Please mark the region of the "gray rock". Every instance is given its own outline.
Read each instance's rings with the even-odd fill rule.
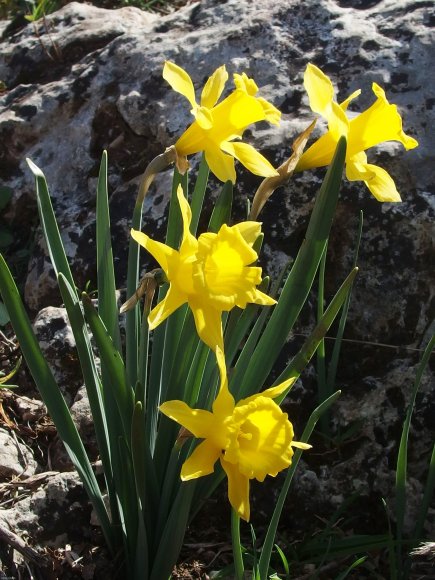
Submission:
[[[82,385],[76,395],[73,403],[70,409],[71,415],[76,425],[78,431],[85,445],[91,460],[96,460],[98,455],[98,448],[96,442],[94,425],[88,397],[86,387]]]
[[[54,548],[65,547],[66,543],[74,541],[81,542],[90,535],[89,526],[91,509],[87,501],[83,487],[77,474],[73,472],[65,472],[51,476],[48,481],[26,497],[15,503],[12,508],[0,510],[0,518],[16,535],[31,537],[33,544],[45,544]]]
[[[0,429],[0,477],[9,479],[16,476],[27,477],[33,475],[37,469],[37,464],[30,449],[15,437],[10,434],[4,429]]]
[[[109,180],[116,270],[119,288],[124,286],[130,220],[140,174],[153,157],[175,141],[190,121],[189,107],[162,79],[163,60],[171,59],[191,73],[196,89],[223,62],[231,73],[245,71],[259,83],[262,94],[284,112],[280,129],[260,126],[246,133],[276,166],[288,155],[292,140],[313,118],[301,81],[307,61],[317,64],[331,77],[342,99],[359,87],[358,111],[372,102],[371,82],[379,82],[403,114],[405,131],[420,140],[420,147],[409,152],[390,144],[369,151],[369,162],[377,162],[393,175],[404,202],[396,205],[377,203],[362,183],[344,182],[328,253],[326,292],[328,301],[351,267],[358,213],[363,208],[365,223],[359,258],[360,273],[354,292],[345,338],[352,341],[343,344],[337,386],[343,388],[343,397],[332,412],[334,426],[344,431],[358,420],[363,420],[355,440],[345,442],[332,465],[326,459],[306,459],[309,469],[297,490],[310,489],[319,508],[331,510],[356,491],[361,497],[361,510],[372,507],[380,522],[384,516],[379,497],[391,494],[397,444],[413,378],[420,349],[434,316],[433,234],[435,166],[432,161],[435,136],[434,79],[429,73],[434,63],[433,20],[429,3],[421,0],[338,1],[332,0],[266,0],[262,2],[203,0],[166,17],[152,18],[137,10],[126,8],[112,12],[73,2],[48,18],[50,30],[40,27],[38,36],[31,25],[2,40],[0,76],[9,89],[0,98],[0,137],[7,145],[0,171],[3,182],[14,190],[14,200],[4,217],[22,238],[35,212],[34,182],[23,158],[28,156],[46,172],[66,249],[79,288],[89,280],[95,285],[95,185],[102,148],[109,149]],[[313,200],[325,171],[320,170],[301,174],[267,203],[261,216],[264,223],[266,268],[275,278],[282,265],[295,256],[304,235]],[[37,229],[25,290],[27,305],[34,311],[60,302],[42,234]],[[433,396],[425,378],[413,423],[411,484],[414,498],[418,498],[432,436]],[[157,179],[145,204],[144,227],[158,237],[162,235],[170,179],[168,171]],[[302,422],[299,409],[314,408],[316,386],[307,372],[302,386],[291,392],[295,418]],[[245,195],[251,198],[260,180],[239,170],[235,204],[236,217],[242,217]],[[294,351],[298,336],[313,328],[313,308],[305,310],[284,359]],[[56,360],[68,361],[73,345],[66,330],[65,354],[50,361],[57,373]],[[418,504],[411,501],[411,519]],[[212,194],[218,188],[212,179]]]
[[[46,172],[67,251],[80,288],[95,278],[94,217],[95,178],[102,148],[109,148],[110,174],[119,282],[123,285],[128,227],[137,181],[130,182],[154,155],[173,142],[190,121],[189,108],[180,96],[171,91],[161,77],[163,61],[170,58],[188,70],[198,88],[213,70],[225,61],[230,72],[245,70],[259,81],[263,95],[284,111],[282,129],[256,129],[256,146],[264,147],[275,164],[288,154],[292,137],[313,118],[301,82],[306,63],[311,60],[325,69],[344,95],[362,87],[361,108],[371,100],[370,82],[379,81],[404,112],[406,130],[420,139],[420,148],[406,154],[400,148],[387,146],[382,149],[383,165],[393,173],[405,203],[395,206],[377,204],[361,184],[345,185],[336,221],[336,235],[342,240],[343,229],[348,233],[347,244],[330,244],[334,262],[330,274],[342,275],[348,266],[353,227],[360,206],[366,210],[366,224],[360,261],[362,273],[354,297],[367,308],[351,313],[361,339],[381,335],[384,341],[414,343],[424,331],[430,318],[432,271],[428,269],[433,211],[430,199],[434,177],[433,164],[426,162],[432,153],[433,123],[432,91],[426,73],[434,57],[429,11],[425,3],[413,0],[372,2],[366,9],[330,0],[300,2],[254,2],[231,0],[223,4],[210,0],[187,6],[173,15],[156,19],[130,7],[114,12],[76,3],[69,4],[49,18],[49,34],[41,23],[38,37],[31,26],[3,40],[0,75],[10,90],[0,100],[0,134],[9,144],[3,178],[16,194],[8,216],[13,225],[23,224],[23,212],[34,212],[34,184],[23,157],[29,156]],[[262,216],[267,226],[266,252],[293,256],[304,232],[313,194],[313,172],[308,172],[284,191],[278,192]],[[57,295],[45,245],[38,231],[26,287],[26,303],[35,311],[54,301]],[[144,214],[147,228],[153,221],[147,212],[155,199],[163,212],[168,192],[165,181],[156,184]],[[242,172],[239,188],[252,193],[259,180]],[[115,202],[117,191],[123,199],[122,208]],[[390,296],[387,303],[378,296]]]
[[[49,364],[54,376],[66,399],[67,404],[71,404],[83,379],[82,378],[76,349],[75,341],[65,308],[48,307],[41,310],[38,314],[33,324],[34,330],[44,356]]]

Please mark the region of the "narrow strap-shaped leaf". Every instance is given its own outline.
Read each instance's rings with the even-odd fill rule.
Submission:
[[[415,528],[413,535],[416,540],[422,537],[423,530],[429,508],[431,504],[435,488],[435,443],[433,446],[429,464],[429,470],[424,490],[423,499],[421,503]]]
[[[116,548],[116,539],[104,503],[99,487],[81,440],[63,397],[41,350],[11,274],[2,256],[0,256],[0,291],[10,316],[13,328],[19,342],[24,357],[50,415],[73,463],[82,480],[87,493],[95,509],[108,545],[113,552]]]
[[[149,557],[147,533],[143,519],[140,517],[138,524],[138,529],[136,541],[136,557],[134,565],[133,580],[147,580],[149,572]]]
[[[139,303],[136,306],[126,312],[126,334],[125,339],[126,361],[126,370],[131,384],[136,384],[138,371],[138,353],[140,326],[140,318]],[[129,298],[134,295],[139,284],[139,264],[140,246],[130,235],[129,243],[128,258],[126,296]],[[142,224],[142,201],[136,202],[133,212],[132,223],[132,229],[140,231]]]
[[[260,578],[267,578],[267,573],[274,544],[279,521],[286,497],[288,493],[293,476],[295,472],[302,453],[301,449],[296,449],[292,461],[292,463],[287,472],[285,480],[277,501],[266,535],[260,558],[258,567],[260,574]],[[300,441],[303,442],[308,442],[317,422],[322,415],[337,399],[341,392],[338,391],[330,397],[313,411],[308,420]]]
[[[233,196],[233,185],[231,181],[227,181],[223,186],[217,200],[210,219],[208,230],[211,232],[217,233],[222,225],[224,223],[228,224],[230,219]]]
[[[359,558],[358,558],[344,571],[337,576],[335,580],[345,580],[348,576],[352,570],[353,570],[361,564],[364,563],[368,556],[363,556]]]
[[[187,316],[180,339],[181,348],[174,352],[173,359],[172,372],[164,381],[164,390],[162,393],[162,400],[178,400],[182,399],[184,388],[192,362],[199,340],[195,330],[195,326],[192,314],[188,312]],[[166,417],[161,417],[159,427],[154,455],[157,459],[156,471],[159,482],[162,482],[165,476],[167,463],[178,431],[178,425]]]
[[[182,545],[186,528],[191,504],[196,484],[196,481],[189,481],[182,484],[174,501],[157,549],[155,555],[153,568],[150,576],[150,580],[165,580],[169,578],[172,571],[173,563],[176,562]]]
[[[346,150],[346,138],[340,138],[333,160],[317,197],[305,237],[278,301],[252,357],[251,362],[244,375],[241,387],[242,392],[254,392],[260,389],[268,375],[302,307],[305,302],[312,284],[328,238],[337,202],[345,158]]]
[[[82,294],[82,300],[86,319],[92,331],[94,339],[98,348],[102,362],[102,366],[106,369],[104,389],[111,389],[112,396],[116,403],[122,423],[126,441],[130,442],[131,432],[131,423],[134,406],[134,392],[128,380],[122,358],[109,335],[90,298],[86,294]]]
[[[358,268],[354,268],[349,274],[331,301],[319,322],[310,334],[299,351],[274,383],[275,385],[279,384],[292,377],[298,378],[309,362],[314,354],[320,342],[327,332],[340,310],[348,295],[351,290],[353,282],[358,272]],[[275,400],[280,403],[286,395],[288,391]]]
[[[37,205],[41,224],[52,264],[55,271],[56,278],[61,272],[65,277],[76,293],[76,288],[66,256],[64,248],[53,209],[46,180],[42,171],[29,159],[27,159],[28,165],[35,177],[36,183]]]
[[[244,565],[243,561],[241,540],[240,533],[240,518],[237,512],[232,507],[231,512],[231,528],[232,546],[233,556],[235,571],[235,576],[236,580],[243,580],[244,576]]]
[[[225,333],[225,351],[227,364],[232,364],[240,345],[245,338],[254,321],[258,316],[259,312],[265,312],[267,317],[267,306],[262,311],[260,306],[253,304],[248,304],[245,309],[235,313],[235,308],[230,314],[229,321]],[[270,280],[266,277],[258,287],[259,290],[267,293]],[[237,314],[237,320],[233,322],[234,319],[233,314]],[[239,371],[245,366],[239,363]],[[255,348],[256,340],[252,348]],[[251,339],[251,335],[247,340]]]
[[[335,387],[335,381],[342,341],[350,303],[352,291],[350,291],[343,306],[342,313],[340,317],[339,325],[334,345],[330,363],[328,367],[327,386],[327,395],[329,396],[333,391]],[[358,262],[358,257],[362,234],[363,224],[363,212],[360,210],[359,218],[359,222],[356,242],[354,251],[353,262],[353,267],[356,267]]]
[[[408,455],[408,440],[412,415],[415,405],[417,395],[421,382],[422,377],[430,358],[432,351],[435,346],[435,336],[434,334],[426,347],[419,365],[415,381],[413,387],[402,431],[397,460],[395,489],[396,493],[396,536],[398,544],[397,547],[397,564],[399,575],[402,568],[402,547],[403,527],[406,508],[406,488]]]
[[[102,156],[97,187],[96,220],[97,271],[98,285],[98,312],[110,335],[116,348],[121,352],[121,342],[119,328],[119,316],[116,297],[116,289],[112,248],[108,197],[107,174],[107,153],[105,150]]]
[[[318,394],[318,402],[321,403],[328,398],[327,390],[326,363],[325,358],[326,354],[325,349],[325,342],[323,336],[320,341],[316,353],[317,357],[317,372]],[[328,243],[326,243],[320,264],[318,276],[317,316],[317,322],[322,319],[324,311],[324,298],[325,276],[326,262]],[[326,414],[321,417],[321,426],[327,416]],[[326,429],[321,428],[324,433]]]
[[[166,321],[159,326],[153,334],[153,344],[151,354],[148,392],[147,413],[147,436],[153,454],[157,436],[158,407],[168,385],[168,380],[172,371],[172,366],[183,326],[186,313],[186,308],[181,307]],[[188,191],[187,173],[182,176],[175,168],[173,178],[166,239],[166,244],[173,248],[178,248],[182,233],[182,217],[177,195],[178,185],[182,186],[184,194],[187,199]],[[163,299],[168,287],[161,287],[158,296],[158,303]]]
[[[118,496],[121,507],[121,512],[123,517],[122,524],[124,529],[125,561],[127,572],[127,578],[132,578],[134,567],[138,562],[136,555],[138,530],[139,526],[140,511],[140,507],[136,491],[132,458],[130,450],[131,443],[130,436],[127,442],[123,436],[118,438],[120,471],[116,475],[116,483],[118,491]]]
[[[106,419],[101,383],[96,369],[94,357],[87,328],[80,303],[77,298],[75,293],[64,276],[59,274],[58,282],[64,304],[67,311],[75,341],[91,410],[98,446],[106,478],[106,482],[111,502],[112,520],[117,521],[116,495],[113,485],[113,475],[109,442],[109,431]]]
[[[152,535],[155,528],[158,507],[160,499],[160,493],[154,467],[145,435],[145,414],[143,406],[141,402],[137,402],[135,406],[132,423],[131,447],[137,494],[141,502],[142,510],[147,529]]]
[[[190,228],[191,233],[196,236],[204,198],[208,180],[209,172],[209,168],[203,153],[201,160],[195,185],[191,198],[190,205],[192,213]]]

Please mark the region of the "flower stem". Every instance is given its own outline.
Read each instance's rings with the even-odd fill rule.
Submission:
[[[233,555],[235,570],[235,580],[243,580],[244,576],[244,567],[242,554],[242,550],[240,540],[240,518],[236,511],[232,508],[231,515],[231,529],[232,543]]]

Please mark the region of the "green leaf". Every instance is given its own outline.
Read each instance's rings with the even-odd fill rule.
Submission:
[[[0,385],[3,385],[13,377],[19,369],[21,365],[22,361],[22,357],[19,357],[19,358],[15,364],[14,368],[7,374],[6,374],[2,372],[0,374]]]
[[[3,302],[0,302],[0,326],[4,326],[9,323],[10,319],[7,309]]]
[[[111,238],[109,207],[108,198],[107,175],[107,153],[105,150],[102,155],[97,188],[96,222],[97,262],[98,292],[98,312],[110,335],[116,348],[121,352],[121,341],[119,327],[119,318],[116,295],[116,289]]]
[[[1,186],[0,189],[0,212],[8,205],[12,197],[13,193],[12,189],[6,186]]]
[[[196,236],[199,221],[207,184],[209,173],[209,168],[203,153],[201,160],[196,181],[190,203],[192,214],[192,218],[190,228],[191,233]]]
[[[115,536],[104,503],[99,487],[81,440],[66,404],[38,343],[11,274],[2,256],[0,256],[0,291],[7,309],[24,357],[44,402],[69,455],[81,478],[99,519],[110,550],[115,551],[116,545]]]
[[[397,459],[395,492],[396,490],[396,537],[398,542],[397,549],[397,566],[400,577],[402,566],[402,549],[403,527],[407,501],[406,492],[406,487],[408,460],[408,441],[412,415],[415,405],[417,395],[425,369],[429,362],[430,357],[435,346],[435,336],[434,334],[426,347],[419,365],[405,419],[403,426]],[[420,535],[422,531],[428,505],[428,498],[426,494],[421,513],[415,531]],[[432,492],[435,481],[432,481]]]
[[[260,578],[266,578],[278,526],[281,514],[290,486],[292,479],[297,467],[300,458],[302,454],[302,450],[296,448],[292,459],[292,463],[287,472],[285,480],[277,501],[266,535],[260,558],[258,567],[260,574]],[[306,426],[300,439],[301,442],[308,442],[311,435],[317,422],[322,415],[337,399],[340,394],[339,390],[330,397],[313,411],[308,420]]]
[[[354,268],[350,273],[342,284],[318,323],[314,329],[307,338],[299,352],[291,361],[275,382],[275,385],[279,384],[292,377],[298,378],[309,362],[321,341],[327,332],[344,303],[352,287],[353,282],[358,272],[358,268]],[[285,398],[287,392],[276,399],[278,403]]]
[[[105,390],[110,389],[110,393],[116,403],[123,429],[124,436],[126,441],[130,442],[131,432],[131,424],[134,406],[134,392],[128,380],[122,358],[118,350],[114,344],[103,323],[92,303],[91,299],[86,294],[82,294],[82,300],[86,319],[91,329],[96,344],[100,353],[102,369],[104,368],[104,375],[107,382],[103,385]]]
[[[40,219],[51,261],[57,278],[61,272],[78,297],[77,293],[75,289],[75,285],[66,256],[53,209],[45,177],[42,171],[29,159],[26,160],[35,177],[36,183],[37,204]]]
[[[162,535],[156,548],[153,568],[150,576],[150,580],[165,580],[169,578],[172,571],[173,565],[177,560],[180,552],[186,529],[192,499],[195,488],[196,481],[189,481],[182,484],[174,501]]]
[[[336,577],[336,580],[345,580],[348,576],[352,570],[353,570],[361,564],[365,562],[367,558],[367,556],[363,556],[354,561],[347,569]]]
[[[140,500],[145,520],[147,524],[146,528],[152,533],[155,528],[157,516],[157,512],[160,500],[160,492],[150,451],[145,432],[145,413],[143,405],[140,401],[135,404],[132,425],[131,446],[137,493]]]
[[[231,181],[227,181],[223,186],[217,200],[210,219],[208,231],[217,233],[223,224],[228,224],[230,219],[233,196],[233,185]]]
[[[264,383],[296,320],[305,302],[311,287],[329,236],[338,197],[346,151],[346,140],[342,137],[339,142],[332,162],[316,200],[305,237],[289,275],[281,293],[278,303],[273,309],[271,316],[254,352],[249,366],[244,374],[240,390],[244,393],[258,392]]]
[[[113,470],[111,452],[109,444],[109,435],[113,429],[113,425],[108,425],[105,411],[101,381],[97,371],[89,334],[80,303],[75,293],[64,276],[59,274],[58,283],[74,336],[89,402],[93,420],[96,438],[106,479],[111,505],[112,521],[117,522],[117,503],[116,494],[113,484]]]

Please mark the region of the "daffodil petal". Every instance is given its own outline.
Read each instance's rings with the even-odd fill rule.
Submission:
[[[385,141],[400,141],[406,149],[411,149],[417,146],[418,142],[404,133],[402,127],[402,120],[396,105],[389,103],[382,88],[374,82],[372,86],[373,91],[377,98],[375,102],[367,109],[359,115],[350,121],[350,129],[348,155],[351,156]]]
[[[350,123],[348,119],[344,110],[335,101],[331,105],[331,112],[328,118],[328,126],[329,130],[336,141],[342,136],[347,137],[349,132]]]
[[[211,112],[208,108],[201,106],[202,107],[197,107],[191,111],[201,129],[208,130],[213,127],[213,117]]]
[[[178,253],[173,249],[160,242],[153,240],[142,232],[132,229],[131,230],[131,234],[132,238],[149,252],[159,264],[162,269],[168,274],[169,263],[173,257]]]
[[[237,228],[240,233],[245,241],[252,246],[255,242],[261,233],[261,223],[253,221],[245,221],[247,222],[242,222],[233,226],[233,228]]]
[[[328,131],[317,140],[304,152],[295,169],[295,172],[302,171],[311,168],[322,167],[330,164],[332,160],[337,144],[337,140],[333,137],[332,133]]]
[[[346,166],[346,176],[351,181],[360,180],[364,182],[370,191],[379,202],[400,202],[401,198],[399,193],[396,188],[394,181],[388,173],[382,168],[378,166],[370,164],[356,162],[350,159]]]
[[[258,102],[262,105],[264,112],[265,116],[265,120],[275,125],[279,125],[281,118],[281,111],[265,99],[261,97],[257,97]]]
[[[160,407],[160,411],[165,415],[178,423],[193,434],[196,438],[207,438],[212,434],[215,427],[215,423],[212,412],[200,409],[191,409],[185,402],[177,400],[164,402]]]
[[[277,176],[278,172],[273,167],[268,160],[249,144],[241,142],[223,142],[221,145],[221,149],[237,159],[250,171],[256,175],[264,177],[270,177]]]
[[[222,451],[212,442],[206,439],[197,446],[187,460],[183,464],[181,470],[181,480],[186,481],[213,473],[215,463],[218,459]]]
[[[164,65],[163,73],[163,77],[170,85],[173,90],[183,95],[189,102],[192,108],[195,109],[197,105],[196,102],[194,88],[191,78],[186,71],[174,63],[166,61]]]
[[[233,77],[234,83],[237,89],[244,91],[247,95],[254,96],[258,93],[258,87],[253,79],[248,77],[245,73],[239,74],[234,72]]]
[[[205,150],[206,144],[205,134],[203,130],[195,120],[174,144],[178,155],[182,157],[186,156]]]
[[[266,306],[270,306],[275,305],[277,301],[276,300],[257,289],[255,289],[253,293],[252,300],[253,303],[260,305]]]
[[[344,112],[345,111],[346,111],[351,101],[358,97],[361,93],[361,91],[362,90],[358,89],[352,93],[349,97],[342,102],[341,101],[340,106]]]
[[[183,304],[187,301],[187,295],[185,295],[176,290],[170,285],[165,297],[150,313],[148,317],[148,321],[150,330],[154,329]]]
[[[214,123],[217,128],[216,141],[220,142],[229,140],[234,136],[240,136],[249,125],[258,121],[266,119],[263,107],[256,97],[251,96],[244,91],[236,90],[227,97],[213,109],[213,113]]]
[[[347,135],[348,131],[349,123],[343,109],[334,100],[334,89],[331,80],[317,67],[309,62],[304,75],[304,85],[308,94],[310,106],[313,111],[323,116],[328,122],[328,127],[336,142],[340,136]]]
[[[221,95],[224,89],[226,83],[228,79],[228,74],[226,70],[225,64],[217,69],[209,78],[206,83],[203,89],[201,96],[201,106],[205,107],[210,108],[214,107]]]
[[[180,252],[189,254],[196,252],[198,246],[198,242],[197,240],[190,231],[190,226],[192,218],[192,214],[191,209],[187,200],[184,195],[181,185],[179,185],[177,189],[177,198],[179,203],[182,216],[183,228],[183,237],[180,248]]]
[[[328,119],[331,105],[334,99],[334,89],[331,80],[316,66],[311,63],[309,63],[304,74],[304,86],[308,95],[310,107],[312,111],[317,113]]]
[[[235,184],[236,179],[236,175],[233,158],[222,151],[219,147],[208,144],[207,148],[205,148],[205,157],[211,172],[222,182],[230,181]]]
[[[217,346],[223,350],[223,334],[221,318],[221,312],[210,305],[204,300],[202,301],[190,299],[189,304],[193,314],[198,335],[214,352]]]
[[[291,446],[303,450],[307,450],[312,448],[312,445],[303,442],[293,441],[292,440]]]
[[[230,463],[221,458],[221,464],[228,478],[228,494],[230,503],[239,516],[246,521],[249,521],[250,517],[249,488],[249,478],[239,472],[238,466]]]
[[[285,381],[274,387],[271,387],[261,392],[261,396],[273,399],[281,395],[286,391],[293,385],[297,378],[298,377],[292,377]],[[248,401],[249,403],[250,398],[243,400],[244,405]]]
[[[216,349],[216,356],[219,369],[221,382],[218,394],[212,406],[213,413],[220,417],[225,417],[230,416],[233,411],[235,405],[235,401],[228,388],[228,383],[225,360],[225,356],[222,350],[218,346]]]

